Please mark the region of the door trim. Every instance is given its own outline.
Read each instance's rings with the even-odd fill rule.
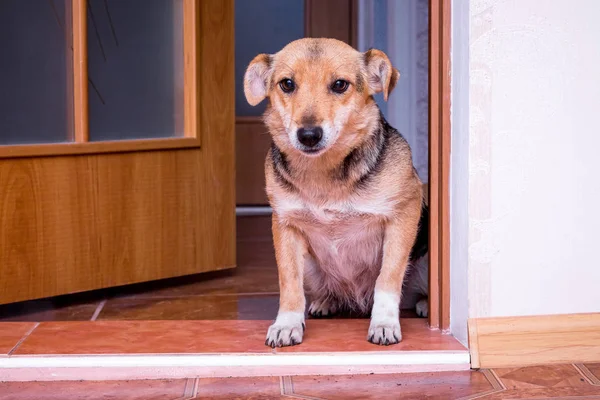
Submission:
[[[448,331],[450,327],[450,196],[449,189],[451,120],[450,119],[451,95],[451,64],[450,60],[451,38],[451,0],[430,0],[429,14],[430,22],[430,55],[429,66],[430,70],[429,93],[430,102],[429,113],[429,189],[430,224],[429,229],[430,234],[429,253],[430,266],[429,297],[429,319],[431,328]]]

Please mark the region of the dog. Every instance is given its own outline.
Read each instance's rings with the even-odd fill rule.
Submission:
[[[416,283],[406,285],[416,295],[427,296],[428,209],[424,201],[423,186],[413,165],[411,149],[402,135],[387,123],[372,96],[381,92],[386,102],[401,75],[384,52],[373,48],[363,53],[339,40],[323,38],[304,38],[290,43],[275,54],[260,54],[251,61],[244,74],[244,93],[249,104],[255,106],[268,99],[263,118],[273,141],[265,160],[266,191],[272,210],[272,228],[279,279],[280,301],[277,317],[268,330],[265,344],[272,347],[296,345],[302,342],[305,329],[306,300],[305,289],[312,301],[308,309],[310,316],[331,316],[346,309],[371,316],[366,340],[374,344],[389,345],[401,342],[400,305],[407,270],[410,264],[418,266],[411,273]],[[418,314],[427,315],[427,299],[422,297],[416,304]]]

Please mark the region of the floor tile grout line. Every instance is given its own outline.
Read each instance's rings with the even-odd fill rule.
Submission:
[[[493,389],[480,393],[475,394],[458,399],[461,400],[475,400],[485,398],[488,396],[504,392],[507,390],[501,388],[497,389]],[[489,377],[488,380],[489,382]]]
[[[180,399],[186,400],[189,399],[193,399],[196,397],[197,393],[197,384],[198,378],[187,378],[184,387],[184,392],[182,396],[177,398]]]
[[[182,395],[177,397],[176,399],[179,400],[185,400],[190,398],[189,391],[190,382],[191,378],[186,378],[184,384],[183,391]]]
[[[593,385],[591,378],[587,374],[584,370],[578,366],[583,364],[578,364],[572,363],[574,364],[571,364],[580,376],[581,375],[588,384]]]
[[[483,392],[471,395],[464,397],[459,398],[458,400],[473,400],[480,399],[486,396],[500,392],[502,392],[502,390],[492,390],[494,389]]]
[[[600,386],[600,379],[593,374],[584,364],[572,364],[575,369],[579,372],[590,385],[595,386]]]
[[[259,296],[272,296],[279,295],[279,292],[250,292],[246,293],[216,293],[212,294],[208,293],[204,294],[192,294],[170,295],[141,295],[139,296],[134,294],[132,295],[127,295],[120,297],[116,297],[112,298],[113,302],[130,301],[137,301],[157,299],[167,299],[190,298],[215,297],[242,296],[240,297]]]
[[[507,390],[506,386],[504,384],[501,379],[493,369],[490,369],[488,370],[491,375],[492,375],[496,382],[502,390]],[[493,384],[491,385],[494,385],[493,382],[489,382]]]
[[[460,398],[459,400],[471,400],[480,399],[493,394],[500,393],[506,391],[506,388],[497,375],[493,370],[483,369],[481,372],[490,384],[492,387],[492,389],[484,392],[475,394]]]
[[[94,312],[90,320],[91,321],[96,321],[99,315],[103,309],[106,303],[107,303],[107,299],[105,299],[101,301]]]
[[[287,376],[288,383],[287,385],[291,394],[295,395],[294,385],[293,381],[293,377],[291,376]]]
[[[492,389],[481,393],[475,394],[465,397],[463,397],[457,400],[474,400],[483,398],[490,395],[498,393],[505,392],[505,390],[501,389]]]
[[[300,399],[309,400],[323,400],[320,398],[315,397],[298,394],[296,394],[294,390],[292,376],[280,376],[280,383],[281,395],[288,398]]]
[[[31,334],[40,324],[40,322],[37,322],[15,345],[8,353],[7,356],[12,356],[13,354],[20,346]]]
[[[195,378],[194,384],[193,397],[191,398],[196,398],[198,395],[199,390],[200,378]]]
[[[285,386],[284,377],[282,376],[279,377],[280,390],[280,394],[283,396],[287,395],[286,394],[286,390]]]

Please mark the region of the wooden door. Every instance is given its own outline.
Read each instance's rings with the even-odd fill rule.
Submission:
[[[233,0],[149,0],[145,1],[57,0],[31,2],[4,0],[0,1],[0,42],[3,52],[0,68],[0,281],[0,304],[235,267],[235,241]]]

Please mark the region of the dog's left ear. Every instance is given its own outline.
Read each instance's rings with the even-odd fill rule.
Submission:
[[[265,54],[260,54],[251,61],[244,75],[244,92],[247,100],[250,105],[254,106],[258,104],[267,97],[268,88],[270,84],[271,72],[271,55]]]
[[[395,87],[400,76],[400,74],[398,70],[392,66],[391,62],[385,53],[376,49],[371,49],[364,53],[364,60],[366,67],[368,79],[368,83],[371,94],[383,92],[384,100],[387,101],[389,95]]]

